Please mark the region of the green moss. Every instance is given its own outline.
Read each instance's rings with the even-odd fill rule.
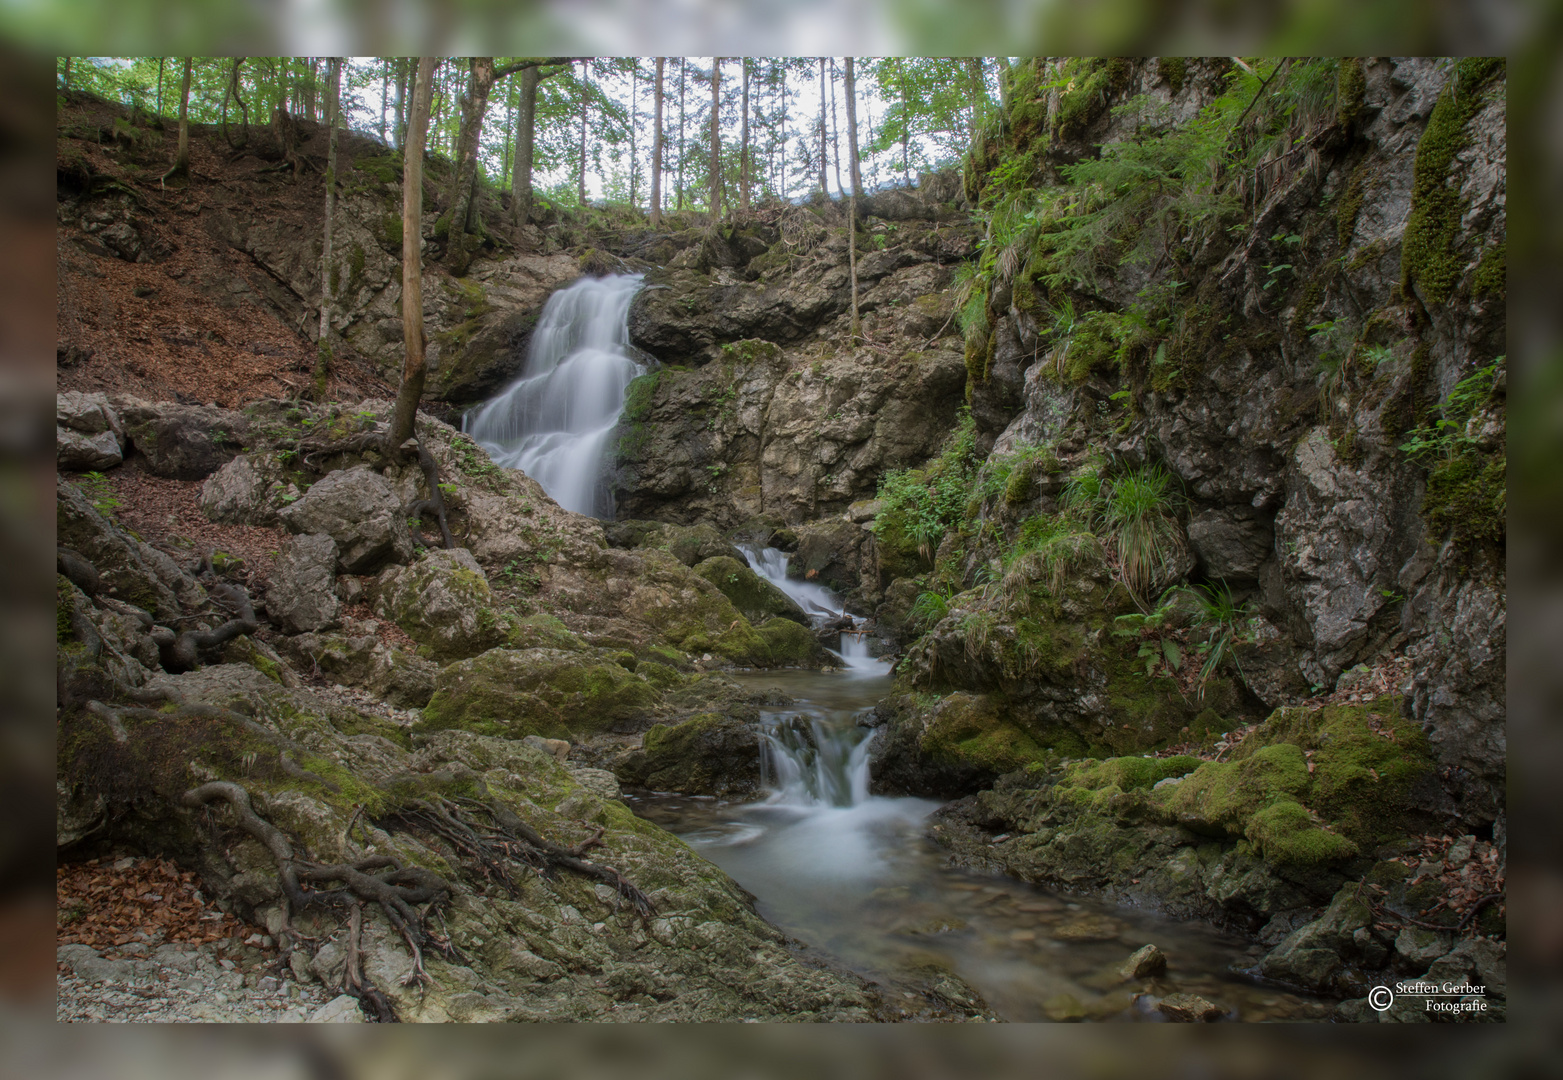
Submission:
[[[1335,212],[1338,244],[1340,250],[1344,251],[1349,245],[1363,201],[1367,169],[1367,164],[1364,160],[1353,170],[1337,203]],[[1352,269],[1358,268],[1354,261]],[[1363,256],[1359,252],[1358,259]]]
[[[815,667],[822,661],[822,649],[811,631],[794,621],[779,617],[770,619],[758,627],[757,631],[764,640],[769,650],[773,667]]]
[[[1429,472],[1422,508],[1422,514],[1435,541],[1451,535],[1458,548],[1467,556],[1479,547],[1488,544],[1503,545],[1506,533],[1506,457],[1501,456],[1488,460],[1477,454],[1462,454],[1442,462]]]
[[[388,212],[382,216],[379,226],[378,238],[385,247],[392,250],[400,250],[403,242],[403,220],[400,214]]]
[[[1496,244],[1488,248],[1484,253],[1473,278],[1472,291],[1474,297],[1503,296],[1506,288],[1506,240],[1499,240]]]
[[[1307,793],[1311,782],[1303,751],[1291,742],[1265,746],[1243,761],[1205,763],[1177,785],[1152,794],[1168,817],[1196,831],[1237,836],[1244,835],[1250,817],[1281,799],[1293,801]]]
[[[1186,75],[1186,68],[1187,60],[1183,57],[1163,57],[1158,59],[1158,76],[1166,82],[1173,94],[1179,93],[1183,87]]]
[[[659,696],[652,684],[609,661],[548,649],[496,649],[446,667],[437,679],[435,692],[416,729],[429,732],[458,727],[481,734],[519,738],[529,734],[568,738],[643,718]]]
[[[354,169],[363,173],[375,182],[382,184],[399,184],[402,176],[402,164],[400,156],[392,154],[360,157],[354,161]]]
[[[762,339],[746,339],[740,341],[724,344],[721,348],[721,356],[723,361],[737,364],[748,365],[764,361],[768,362],[781,359],[782,353],[780,346]]]
[[[1402,287],[1408,294],[1414,284],[1428,304],[1439,304],[1448,299],[1464,268],[1465,259],[1456,248],[1463,207],[1458,190],[1450,185],[1450,173],[1459,151],[1469,142],[1465,128],[1482,104],[1482,92],[1490,81],[1504,76],[1505,62],[1502,58],[1474,57],[1460,60],[1450,81],[1438,99],[1418,145],[1413,174],[1412,201],[1402,243]]]
[[[1351,126],[1361,114],[1365,98],[1366,80],[1361,58],[1349,57],[1341,60],[1337,78],[1336,111],[1336,122],[1345,128]]]
[[[1269,862],[1295,869],[1312,869],[1357,856],[1359,849],[1351,841],[1324,828],[1312,819],[1305,807],[1295,801],[1281,800],[1259,811],[1249,820],[1245,835]]]
[[[1163,778],[1184,776],[1198,768],[1202,763],[1200,759],[1187,755],[1179,755],[1165,758],[1125,756],[1098,761],[1073,763],[1065,767],[1064,777],[1058,782],[1060,787],[1075,787],[1083,789],[1098,789],[1110,786],[1123,791],[1150,789]]]
[[[920,740],[920,750],[936,762],[971,766],[998,775],[1049,759],[1048,749],[1029,732],[1012,723],[1011,715],[998,700],[987,696],[952,694],[936,710]]]
[[[973,334],[966,340],[964,357],[967,374],[968,400],[971,392],[971,388],[986,381],[989,373],[992,354],[993,334]]]
[[[659,370],[633,378],[626,388],[624,405],[621,414],[622,419],[634,423],[645,422],[649,417],[662,373]]]
[[[74,641],[74,632],[72,626],[72,618],[75,607],[75,587],[63,574],[57,574],[57,644],[63,644]]]

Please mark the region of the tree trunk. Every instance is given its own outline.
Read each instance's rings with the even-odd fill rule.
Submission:
[[[638,161],[636,132],[638,127],[638,57],[633,60],[631,75],[631,103],[629,128],[630,144],[629,202],[632,209],[637,208],[638,182]]]
[[[836,86],[837,82],[835,60],[830,58],[830,109],[831,143],[834,151],[833,164],[838,193],[843,193],[845,189],[842,180],[840,165],[840,156],[841,144],[837,108]]]
[[[678,159],[676,182],[676,210],[682,210],[684,201],[684,171],[685,149],[684,135],[685,113],[685,84],[687,64],[685,57],[680,57]]]
[[[391,60],[382,60],[383,67],[382,77],[381,105],[378,128],[381,142],[389,145],[388,139],[387,116],[390,91],[390,82]]]
[[[745,57],[741,59],[742,75],[742,106],[740,165],[740,208],[746,212],[750,207],[751,196],[750,187],[749,93],[749,59]]]
[[[240,93],[240,68],[243,62],[243,57],[234,57],[231,64],[229,84],[224,97],[222,124],[225,141],[232,147],[238,148],[247,144],[249,135],[247,106]],[[227,105],[229,97],[236,101],[241,111],[242,125],[242,133],[239,142],[234,141],[228,128],[227,119]]]
[[[70,87],[70,82],[72,59],[70,56],[65,56],[64,61],[62,89],[68,91]]]
[[[587,98],[589,86],[589,60],[582,60],[580,120],[579,141],[578,199],[578,204],[583,208],[587,206],[587,200],[585,179],[586,175],[586,134],[588,114]]]
[[[711,148],[709,178],[709,190],[710,221],[714,225],[720,221],[722,194],[722,183],[720,149],[720,69],[721,57],[713,55],[713,65],[711,77]]]
[[[1000,92],[1001,105],[1004,115],[1008,116],[1010,104],[1010,80],[1011,68],[1008,57],[1002,56],[996,58],[999,71],[998,83]]]
[[[469,264],[477,241],[469,235],[474,231],[472,208],[476,187],[477,153],[489,98],[495,79],[494,57],[473,57],[470,61],[468,90],[463,100],[459,135],[457,143],[454,186],[450,194],[447,251],[449,265],[456,276],[463,276]]]
[[[972,97],[972,108],[969,127],[971,145],[975,146],[977,142],[980,106],[985,96],[985,80],[982,57],[972,57],[966,59],[966,64]]]
[[[781,109],[780,113],[781,125],[780,170],[778,189],[784,202],[789,198],[790,191],[788,181],[787,158],[787,95],[786,80],[787,68],[785,58],[782,62],[780,88]]]
[[[855,83],[853,58],[849,56],[845,58],[845,101],[848,131],[849,167],[853,196],[860,199],[863,195],[863,191],[858,147],[855,96]]]
[[[406,59],[401,57],[395,59],[396,69],[395,130],[395,143],[397,148],[404,148],[406,130],[407,64]]]
[[[818,60],[819,66],[819,84],[820,102],[819,133],[820,156],[819,161],[819,183],[821,192],[828,197],[828,159],[826,147],[827,133],[826,111],[827,107],[826,92],[826,58],[821,56]]]
[[[532,181],[537,90],[541,75],[536,66],[524,68],[521,72],[521,94],[519,108],[519,126],[512,184],[512,214],[518,224],[527,224],[532,204]]]
[[[163,95],[164,65],[165,67],[166,57],[159,57],[157,92],[157,106],[156,110],[159,117],[162,113]]]
[[[650,224],[653,229],[660,227],[662,206],[662,179],[664,151],[663,128],[663,82],[665,58],[656,57],[654,84],[654,122],[651,179],[651,207]]]
[[[849,345],[855,348],[861,342],[861,327],[858,300],[858,284],[855,255],[856,219],[855,213],[856,193],[849,195],[849,211],[847,224],[849,237],[849,273],[851,288],[851,306],[849,338]]]
[[[189,143],[188,106],[193,57],[185,57],[182,77],[176,157],[172,166],[161,179],[165,182],[170,179],[187,178],[189,170]]]
[[[502,168],[500,176],[506,178],[511,176],[516,133],[515,118],[516,92],[512,82],[507,88],[507,94],[505,136],[502,151]],[[516,194],[512,191],[512,197]]]
[[[338,290],[339,282],[333,278],[333,225],[336,194],[338,133],[339,127],[337,114],[339,106],[341,59],[333,56],[328,63],[328,81],[325,105],[326,119],[329,129],[327,167],[325,178],[325,215],[321,266],[322,296],[318,337],[317,390],[323,390],[324,376],[330,351],[331,315],[334,297]]]
[[[403,271],[402,310],[405,353],[403,375],[385,448],[388,455],[395,455],[406,441],[414,437],[416,409],[423,393],[426,371],[422,300],[421,241],[422,181],[424,147],[428,128],[435,57],[420,57],[418,63],[404,156],[403,183]]]

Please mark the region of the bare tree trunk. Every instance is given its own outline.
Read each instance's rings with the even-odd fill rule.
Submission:
[[[472,210],[476,185],[477,154],[489,98],[495,79],[494,57],[475,57],[470,60],[468,90],[462,101],[462,114],[456,150],[456,164],[454,186],[450,194],[447,253],[452,272],[459,276],[464,274],[470,262],[475,242],[468,239],[474,223]]]
[[[742,210],[747,211],[750,207],[750,160],[749,115],[749,58],[744,56],[741,60],[742,74],[742,105],[740,168],[740,205]]]
[[[969,127],[971,145],[976,146],[978,131],[980,106],[985,96],[985,77],[982,57],[970,57],[965,61],[971,86],[972,102]]]
[[[390,80],[391,62],[388,58],[383,60],[381,104],[378,128],[381,141],[389,145],[388,139],[387,116],[390,91]]]
[[[684,201],[684,172],[685,150],[684,132],[685,116],[685,84],[687,65],[685,57],[680,57],[678,161],[676,184],[677,192],[675,209],[682,210]]]
[[[539,69],[534,66],[521,70],[521,95],[519,109],[519,126],[512,184],[512,214],[518,224],[527,224],[532,204],[532,182],[537,88],[541,78]]]
[[[64,61],[62,89],[68,91],[70,87],[70,83],[72,60],[71,56],[65,56]]]
[[[999,73],[998,82],[1000,93],[1001,105],[1004,115],[1008,117],[1010,102],[1010,81],[1011,67],[1008,56],[996,57]]]
[[[858,147],[855,99],[855,83],[853,58],[849,56],[845,58],[845,102],[848,130],[849,168],[853,196],[860,199],[863,195],[863,191]]]
[[[664,101],[663,84],[665,58],[658,56],[655,65],[654,96],[654,121],[651,182],[651,201],[650,224],[653,229],[660,227],[662,206],[662,180],[664,149],[663,130],[663,105]]]
[[[338,129],[341,58],[331,57],[328,63],[328,81],[325,105],[326,119],[329,128],[327,169],[325,176],[325,215],[321,267],[322,295],[319,330],[317,340],[318,359],[316,373],[316,390],[323,391],[330,353],[331,316],[334,297],[338,290],[339,283],[333,276],[333,225],[336,196]]]
[[[164,69],[166,60],[165,56],[159,58],[157,93],[157,106],[156,110],[158,115],[162,114]]]
[[[828,197],[828,156],[826,148],[827,133],[826,112],[827,105],[826,96],[826,76],[825,71],[826,57],[819,57],[819,91],[820,95],[819,140],[820,148],[819,171],[820,191]]]
[[[240,93],[240,68],[243,62],[243,57],[234,57],[231,64],[229,84],[224,97],[222,123],[224,138],[231,147],[238,148],[247,145],[249,134],[247,106]],[[230,97],[237,103],[241,110],[242,126],[242,134],[238,142],[234,141],[228,128],[227,119],[227,104]]]
[[[638,182],[638,161],[636,132],[638,127],[638,57],[636,57],[631,72],[631,104],[629,129],[631,148],[629,190],[629,201],[632,209],[637,208]]]
[[[507,178],[512,175],[512,167],[515,137],[516,133],[515,118],[516,92],[513,82],[507,88],[507,98],[505,136],[502,151],[502,170],[500,175]],[[512,191],[512,197],[516,194]]]
[[[422,182],[424,144],[427,136],[435,57],[420,57],[418,63],[404,156],[403,181],[403,271],[402,310],[405,353],[403,375],[385,448],[388,455],[394,455],[405,442],[414,437],[416,409],[422,396],[426,376],[422,294],[421,241]]]
[[[188,106],[193,57],[185,57],[181,88],[181,96],[176,156],[174,163],[167,173],[161,178],[162,183],[172,179],[187,177],[189,172],[189,143]]]
[[[787,200],[790,194],[789,189],[787,169],[787,114],[786,61],[784,57],[782,65],[780,91],[781,105],[781,126],[780,171],[779,182],[777,186],[783,200]]]
[[[713,55],[713,65],[711,77],[711,148],[709,177],[710,195],[709,193],[710,221],[714,225],[720,221],[722,194],[722,184],[720,150],[720,71],[721,57]]]
[[[587,206],[585,178],[586,174],[586,134],[588,113],[587,96],[589,85],[589,61],[582,59],[579,147],[578,202],[582,208]]]
[[[398,149],[405,145],[407,110],[406,106],[407,90],[407,59],[398,57],[395,61],[397,82],[395,104],[395,142]]]
[[[849,338],[849,346],[856,347],[861,341],[861,326],[858,301],[858,284],[855,255],[856,219],[855,211],[856,203],[856,192],[849,196],[849,211],[847,224],[849,236],[849,274],[851,286],[851,308]]]
[[[837,81],[835,59],[830,59],[830,110],[831,142],[833,150],[833,167],[838,193],[844,192],[840,166],[841,144],[837,108],[836,85]]]

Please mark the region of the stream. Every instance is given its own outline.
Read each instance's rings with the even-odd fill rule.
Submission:
[[[656,793],[625,797],[636,813],[673,831],[756,896],[760,913],[785,933],[869,979],[891,987],[950,970],[979,992],[996,1015],[1008,1021],[1165,1019],[1153,1006],[1166,992],[1196,993],[1227,1008],[1228,1018],[1249,1021],[1327,1018],[1334,1003],[1259,984],[1237,972],[1252,967],[1263,950],[1236,934],[948,865],[946,852],[924,834],[936,801],[870,795],[868,751],[874,732],[857,721],[891,688],[889,665],[870,657],[861,635],[843,635],[842,666],[834,671],[793,670],[736,674],[748,686],[778,688],[795,703],[762,711],[765,798],[747,802]],[[840,614],[840,604],[818,585],[785,579],[785,554],[750,548],[745,552],[755,570],[795,596],[810,614]],[[1116,970],[1132,951],[1153,942],[1168,956],[1168,974],[1148,985],[1122,982]]]

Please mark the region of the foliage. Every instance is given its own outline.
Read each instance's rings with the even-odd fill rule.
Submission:
[[[1421,426],[1407,432],[1406,440],[1398,449],[1412,456],[1426,459],[1449,458],[1476,447],[1477,440],[1469,430],[1472,422],[1492,395],[1497,375],[1504,363],[1504,356],[1479,369],[1458,382],[1442,405],[1440,417],[1433,424]]]
[[[1124,585],[1133,593],[1140,596],[1172,575],[1176,558],[1183,550],[1181,533],[1175,516],[1177,497],[1173,490],[1173,476],[1159,465],[1145,465],[1109,477],[1077,478],[1066,492],[1065,506],[1088,513],[1090,522],[1104,538],[1116,558]]]
[[[1195,600],[1196,605],[1191,624],[1208,628],[1208,636],[1199,648],[1204,658],[1198,677],[1199,695],[1202,700],[1207,684],[1229,656],[1236,663],[1234,646],[1245,639],[1245,633],[1253,612],[1249,604],[1237,605],[1225,585],[1205,583],[1182,591]]]
[[[877,537],[896,529],[915,543],[924,559],[930,561],[944,535],[962,521],[977,468],[975,424],[968,410],[962,410],[956,427],[948,438],[940,455],[920,469],[890,470],[881,477],[878,495],[884,504],[872,527]]]

